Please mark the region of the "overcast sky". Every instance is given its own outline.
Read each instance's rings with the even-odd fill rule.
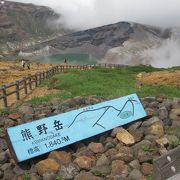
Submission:
[[[62,15],[61,21],[68,27],[74,29],[80,30],[112,23],[122,21],[130,21],[148,24],[152,25],[169,27],[176,26],[180,26],[180,0],[11,0],[16,1],[27,3],[31,3],[48,6],[54,9],[54,10]]]

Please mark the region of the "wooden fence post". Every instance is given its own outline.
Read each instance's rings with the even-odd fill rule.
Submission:
[[[42,74],[43,76],[43,81],[45,78],[45,72],[43,70]]]
[[[46,80],[47,78],[47,71],[44,72],[45,78]]]
[[[49,79],[50,75],[50,69],[48,69],[47,72],[47,76]]]
[[[20,100],[20,94],[19,85],[19,81],[16,81],[16,99],[19,100]]]
[[[28,77],[29,83],[29,89],[32,90],[32,85],[31,76]]]
[[[24,90],[26,96],[28,94],[27,85],[26,78],[27,77],[23,78],[24,86]]]
[[[39,86],[38,85],[38,78],[36,73],[35,75],[35,87]]]
[[[2,85],[2,93],[3,97],[4,107],[7,107],[8,106],[7,101],[6,88],[5,84],[3,87]]]
[[[42,80],[41,73],[39,73],[39,74],[39,83],[40,85]]]
[[[49,69],[49,77],[53,76],[52,75],[52,69]]]
[[[47,70],[46,73],[46,78],[49,78],[49,70]]]

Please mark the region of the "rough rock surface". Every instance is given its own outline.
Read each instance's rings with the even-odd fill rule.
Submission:
[[[20,41],[31,37],[34,35],[41,36],[41,33],[52,34],[50,33],[56,32],[56,31],[49,27],[47,23],[47,20],[57,20],[59,16],[58,14],[54,13],[54,11],[47,7],[43,6],[36,6],[32,4],[26,4],[15,2],[5,1],[4,5],[1,4],[0,11],[1,15],[0,20],[0,42],[9,42]]]
[[[60,164],[58,164],[55,160],[51,159],[45,159],[47,160],[43,160],[38,163],[37,164],[36,166],[38,174],[42,176],[44,175],[42,174],[49,172],[47,173],[52,172],[56,173],[60,168]]]
[[[24,122],[24,113],[22,109],[26,110],[27,116],[33,116],[36,120],[41,118],[40,114],[44,113],[47,116],[68,111],[76,108],[77,106],[82,107],[104,101],[104,98],[93,96],[88,97],[79,97],[63,102],[55,102],[45,103],[35,108],[27,105],[19,109],[15,114],[9,115],[6,117],[1,117],[0,134],[1,134],[0,143],[0,179],[22,179],[29,176],[32,180],[52,180],[60,178],[64,180],[68,179],[83,180],[104,180],[126,179],[135,180],[144,179],[149,179],[152,177],[153,169],[153,160],[166,153],[180,144],[180,136],[179,131],[180,127],[179,118],[179,113],[180,101],[172,99],[149,97],[141,99],[143,104],[146,109],[150,108],[152,112],[151,115],[138,121],[122,127],[118,127],[113,130],[74,144],[65,148],[50,152],[49,154],[30,160],[21,164],[16,164],[9,151],[5,139],[5,128],[12,125],[13,126]],[[129,135],[125,137],[130,137],[130,142],[127,138],[124,140],[117,135],[120,133],[124,133]],[[134,132],[140,131],[141,137],[137,142]],[[164,119],[171,119],[173,123],[169,124],[164,123]]]
[[[99,59],[105,58],[108,61],[112,63],[120,57],[122,65],[124,63],[123,60],[125,58],[127,63],[128,59],[132,59],[137,62],[137,61],[132,58],[134,55],[137,59],[136,51],[140,51],[145,48],[150,47],[154,44],[158,44],[158,42],[170,36],[170,32],[168,30],[164,30],[154,27],[136,23],[126,22],[119,22],[117,23],[103,26],[90,29],[83,31],[77,32],[60,37],[57,38],[50,41],[45,42],[38,44],[32,48],[28,49],[27,52],[32,52],[35,50],[39,50],[43,47],[49,46],[57,49],[61,53],[71,53],[88,54]],[[127,53],[128,54],[132,53],[132,57],[127,57]],[[117,56],[122,53],[122,56]]]

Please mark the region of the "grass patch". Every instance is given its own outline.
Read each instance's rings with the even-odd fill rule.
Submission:
[[[0,116],[6,116],[10,114],[11,112],[10,108],[2,108],[4,109],[0,109]]]
[[[153,72],[158,70],[150,66],[146,66],[140,65],[142,66],[128,67],[124,67],[120,69],[111,69],[99,68],[92,70],[88,70],[84,71],[80,70],[70,70],[63,73],[58,74],[47,80],[43,82],[42,86],[47,86],[51,89],[56,88],[54,89],[59,89],[59,93],[45,96],[44,97],[34,98],[28,102],[36,105],[46,101],[46,102],[54,98],[59,98],[57,99],[63,100],[77,96],[85,96],[94,95],[106,97],[114,98],[126,95],[133,93],[137,93],[140,97],[151,96],[156,96],[161,95],[159,96],[174,97],[180,97],[180,93],[179,88],[170,86],[160,86],[144,85],[140,88],[136,87],[136,75],[142,71],[149,72]],[[162,70],[164,69],[159,69]]]
[[[153,179],[152,175],[148,175],[147,178],[147,180],[152,180]]]
[[[30,180],[31,178],[30,179],[30,174],[27,172],[25,172],[22,177],[22,180]]]
[[[91,173],[94,174],[92,175],[99,177],[105,178],[105,174],[99,171],[95,171]]]
[[[55,180],[62,180],[62,177],[57,175],[55,178]]]
[[[141,148],[144,152],[151,152],[155,150],[155,149],[150,147],[150,145],[143,144],[142,143]]]
[[[173,145],[173,149],[174,148],[180,145],[180,139],[179,138],[175,136],[171,136],[169,139],[169,143],[172,147]]]

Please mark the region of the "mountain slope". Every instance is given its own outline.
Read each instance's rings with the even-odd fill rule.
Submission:
[[[15,57],[15,56],[22,48],[30,46],[44,41],[49,40],[65,34],[70,31],[66,29],[61,25],[54,23],[60,19],[60,15],[56,14],[53,10],[47,7],[43,6],[38,6],[31,4],[27,4],[15,2],[5,1],[5,5],[0,3],[0,58],[7,57],[11,59]]]
[[[43,43],[39,44],[41,45],[34,46],[30,49],[32,50],[36,50],[46,46],[48,46],[54,49],[59,50],[59,52],[64,53],[82,53],[82,52],[93,55],[97,57],[102,57],[106,50],[113,46],[117,46],[120,45],[129,38],[130,34],[133,33],[133,29],[131,28],[130,24],[125,22],[121,22],[121,23],[99,27],[92,29],[87,30],[73,33],[74,34],[69,34],[50,41]]]
[[[133,26],[134,32],[131,36],[127,41],[123,43],[123,46],[119,46],[115,47],[112,48],[107,51],[104,57],[104,62],[109,63],[119,63],[129,65],[136,64],[140,64],[146,60],[146,53],[143,52],[149,51],[149,49],[155,48],[161,46],[162,42],[166,39],[171,37],[171,31],[168,29],[162,29],[146,25],[138,24],[133,22]],[[146,63],[149,64],[149,62]]]
[[[0,43],[3,43],[19,41],[23,41],[33,37],[38,38],[36,37],[41,37],[49,35],[57,31],[56,29],[52,29],[48,24],[48,22],[56,20],[59,18],[59,15],[55,14],[53,10],[47,7],[41,6],[36,6],[32,4],[26,4],[15,2],[6,1],[4,5],[0,5]],[[62,29],[58,30],[58,32],[64,32],[64,31],[63,27]]]
[[[30,53],[35,51],[34,55],[40,55],[42,51],[44,53],[45,49],[47,50],[46,54],[63,53],[73,53],[88,54],[97,58],[101,59],[106,58],[106,61],[114,62],[115,56],[119,51],[126,53],[124,54],[133,53],[137,53],[138,49],[143,49],[151,47],[165,39],[170,37],[170,30],[165,30],[158,28],[135,23],[123,22],[118,22],[120,23],[112,24],[108,25],[87,30],[83,31],[77,32],[63,36],[52,40],[32,47],[25,51]]]

